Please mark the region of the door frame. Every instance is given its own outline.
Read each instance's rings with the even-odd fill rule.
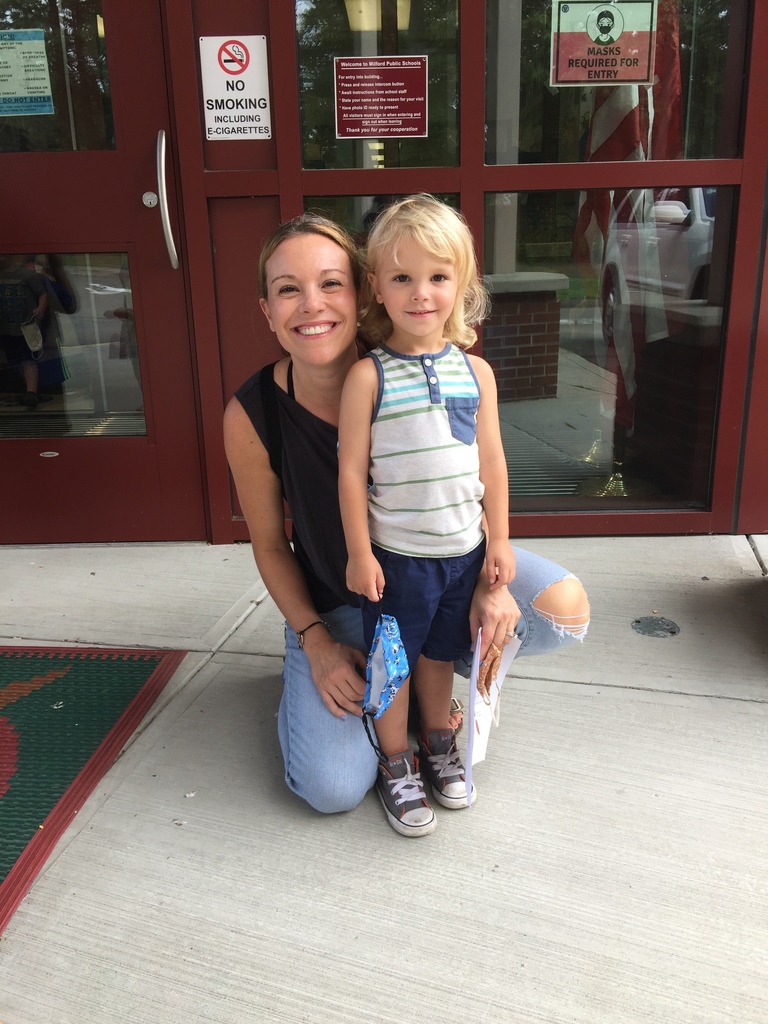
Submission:
[[[750,25],[745,71],[746,109],[742,157],[725,159],[493,166],[484,164],[486,5],[459,0],[460,76],[460,164],[454,167],[341,170],[303,170],[302,163],[294,5],[283,0],[233,0],[222,21],[221,32],[267,35],[275,157],[273,168],[207,172],[204,162],[195,24],[192,0],[167,0],[166,11],[193,306],[212,541],[216,543],[248,538],[244,520],[233,512],[235,498],[224,455],[221,417],[225,400],[217,339],[214,267],[208,221],[208,201],[233,197],[277,197],[282,220],[303,212],[305,198],[315,195],[365,195],[428,190],[457,193],[479,250],[483,252],[484,198],[487,192],[594,189],[709,185],[732,186],[740,190],[735,219],[731,298],[728,306],[713,468],[711,508],[703,510],[514,513],[509,517],[512,536],[559,535],[729,533],[738,528],[736,506],[752,334],[752,313],[759,283],[756,255],[761,245],[761,217],[768,160],[768,137],[763,128],[768,104],[768,77],[761,74],[760,53],[768,47],[768,4],[750,4],[747,15]],[[274,54],[280,54],[280,87],[275,89]],[[751,478],[754,462],[749,459],[744,468]],[[757,342],[762,352],[766,343],[761,334]]]
[[[764,211],[762,221],[762,242],[760,252],[760,261],[762,269],[762,289],[755,303],[750,361],[748,375],[750,383],[749,398],[745,410],[746,420],[744,434],[743,462],[740,467],[741,486],[736,533],[768,533],[768,472],[766,468],[766,440],[768,436],[768,403],[765,399],[765,385],[768,380],[768,247],[768,174],[766,182]]]

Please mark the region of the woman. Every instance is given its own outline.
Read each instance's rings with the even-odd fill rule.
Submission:
[[[375,783],[378,761],[360,722],[365,667],[359,600],[345,586],[346,553],[338,501],[336,445],[341,390],[348,371],[361,355],[357,333],[362,271],[355,242],[337,225],[316,215],[305,215],[280,226],[265,242],[259,262],[260,306],[286,357],[245,382],[227,406],[224,422],[225,447],[261,577],[286,621],[286,652],[278,727],[288,786],[317,810],[327,813],[353,809]],[[582,585],[563,568],[516,548],[517,576],[510,588],[491,591],[485,578],[478,579],[471,614],[471,635],[482,625],[484,648],[492,641],[500,648],[516,630],[523,640],[519,654],[543,653],[586,634],[590,610]],[[294,543],[290,546],[284,531],[284,495],[291,511]]]

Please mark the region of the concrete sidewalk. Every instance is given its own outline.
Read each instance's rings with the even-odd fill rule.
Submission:
[[[538,539],[525,545],[568,566],[586,583],[594,620],[586,643],[552,656],[518,661],[505,685],[500,728],[492,733],[487,760],[474,768],[479,801],[470,812],[439,811],[439,829],[429,838],[409,843],[391,831],[373,794],[352,814],[321,817],[292,796],[283,783],[275,717],[280,696],[281,622],[260,582],[248,546],[167,545],[23,547],[0,548],[0,643],[72,643],[183,648],[191,652],[125,751],[81,810],[0,940],[0,1020],[5,1024],[247,1024],[258,1022],[393,1024],[422,1020],[490,1024],[767,1024],[768,1006],[768,539],[737,537]],[[678,637],[654,638],[633,631],[631,621],[655,613],[680,625]]]

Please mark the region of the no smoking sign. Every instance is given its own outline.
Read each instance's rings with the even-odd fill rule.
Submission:
[[[199,41],[206,136],[209,141],[250,138],[263,139],[271,138],[271,119],[269,101],[269,84],[266,41],[266,36],[243,36],[237,37],[200,37]]]
[[[247,68],[250,61],[250,54],[245,44],[238,40],[228,40],[219,47],[218,54],[218,63],[224,72],[231,75],[241,75]]]

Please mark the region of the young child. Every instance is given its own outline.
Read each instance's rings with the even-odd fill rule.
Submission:
[[[391,826],[405,836],[422,836],[436,828],[435,815],[424,794],[423,771],[439,804],[452,808],[467,807],[464,770],[449,721],[454,660],[469,648],[469,606],[478,575],[484,571],[492,588],[510,584],[515,574],[514,556],[508,538],[508,478],[499,425],[495,381],[488,363],[463,351],[477,340],[473,327],[487,310],[487,296],[479,279],[471,234],[461,215],[429,195],[410,196],[385,209],[372,228],[367,253],[371,299],[363,315],[363,332],[379,346],[351,368],[343,390],[339,427],[339,473],[340,503],[348,553],[347,586],[367,599],[363,611],[366,643],[370,645],[380,610],[396,617],[412,674],[375,726],[382,753],[376,787]],[[418,700],[422,727],[418,760],[408,745],[407,720],[411,680]]]

